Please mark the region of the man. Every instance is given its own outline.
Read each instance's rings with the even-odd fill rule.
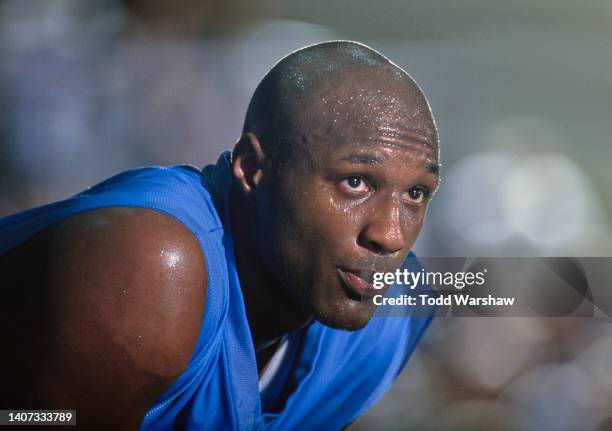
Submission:
[[[263,78],[250,102],[242,135],[234,149],[200,172],[191,167],[147,168],[124,172],[67,200],[0,220],[0,248],[4,286],[1,314],[3,343],[1,408],[77,409],[77,423],[87,429],[340,429],[356,419],[384,393],[401,370],[429,322],[429,318],[371,318],[374,313],[372,271],[400,267],[421,229],[429,199],[438,186],[438,138],[434,121],[424,94],[405,72],[369,47],[351,42],[328,42],[304,48],[285,57]]]

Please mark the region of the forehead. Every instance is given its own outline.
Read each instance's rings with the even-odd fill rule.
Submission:
[[[438,140],[437,131],[428,107],[408,99],[388,94],[380,94],[375,90],[368,89],[353,95],[340,95],[331,93],[320,98],[318,108],[306,113],[306,121],[301,122],[301,134],[306,152],[310,153],[315,159],[344,157],[350,154],[377,154],[379,159],[386,155],[404,155],[429,160],[434,163],[438,161]]]
[[[386,72],[387,77],[356,72],[348,78],[324,80],[312,91],[308,100],[299,110],[297,126],[301,128],[301,132],[318,141],[330,140],[338,144],[361,142],[376,142],[406,138],[418,140],[437,148],[437,130],[427,101],[419,89],[408,77]]]

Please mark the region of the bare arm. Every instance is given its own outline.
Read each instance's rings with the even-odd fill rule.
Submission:
[[[3,306],[12,308],[4,314],[0,330],[15,341],[12,353],[2,366],[12,390],[3,394],[4,401],[15,401],[14,408],[77,409],[77,423],[84,429],[138,429],[148,407],[166,389],[187,366],[196,342],[202,320],[206,293],[206,269],[204,259],[196,239],[182,224],[170,217],[150,210],[116,207],[92,211],[71,217],[55,225],[3,258],[3,277],[9,274],[11,294]],[[16,340],[25,338],[32,341],[26,344]]]

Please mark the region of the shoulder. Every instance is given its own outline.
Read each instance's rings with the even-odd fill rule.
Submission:
[[[172,217],[152,210],[124,207],[112,207],[85,212],[71,217],[51,228],[53,256],[51,279],[58,283],[49,283],[50,289],[62,289],[56,293],[60,299],[68,295],[73,306],[81,309],[80,316],[96,316],[98,326],[103,326],[116,341],[128,349],[137,363],[141,361],[161,375],[174,375],[186,366],[199,332],[203,314],[206,291],[206,265],[197,239],[184,225]]]
[[[43,300],[31,305],[20,305],[21,312],[29,314],[40,340],[35,350],[47,359],[29,372],[36,373],[37,388],[32,388],[27,396],[33,403],[61,408],[69,405],[78,407],[84,424],[104,424],[108,427],[136,428],[146,410],[174,381],[188,365],[201,328],[206,297],[207,279],[206,264],[197,239],[183,224],[168,215],[142,208],[111,207],[79,213],[56,223],[10,253],[10,268],[21,268],[16,275],[25,291],[36,292]],[[113,411],[112,415],[101,417],[103,411]],[[24,358],[31,354],[25,351],[21,353]]]

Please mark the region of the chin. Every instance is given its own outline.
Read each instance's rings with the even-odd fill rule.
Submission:
[[[341,304],[336,304],[333,310],[315,311],[314,318],[321,323],[331,328],[351,331],[355,331],[360,329],[367,325],[373,315],[376,307],[372,304],[367,305],[359,301],[349,299]]]

